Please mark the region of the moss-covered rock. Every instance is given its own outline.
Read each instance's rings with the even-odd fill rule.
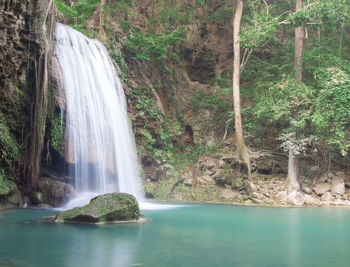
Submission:
[[[0,175],[0,209],[7,208],[11,208],[20,206],[21,200],[21,195],[16,185],[13,181],[5,180]]]
[[[91,200],[89,204],[80,208],[76,208],[59,213],[56,217],[55,221],[58,222],[91,223],[100,223],[133,222],[138,222],[143,220],[143,216],[139,208],[137,200],[131,195],[124,193],[109,193],[97,196]]]

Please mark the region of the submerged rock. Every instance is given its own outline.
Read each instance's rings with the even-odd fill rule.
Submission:
[[[141,212],[137,201],[134,196],[124,193],[106,193],[108,194],[100,195],[92,199],[88,205],[78,208],[76,208],[59,213],[56,217],[55,222],[63,222],[86,223],[106,223],[129,222],[138,222],[143,221],[144,218]]]

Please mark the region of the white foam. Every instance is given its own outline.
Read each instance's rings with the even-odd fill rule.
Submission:
[[[190,205],[186,205],[168,204],[152,203],[150,202],[140,202],[139,205],[140,209],[143,210],[165,210],[181,208],[188,207],[193,207]]]

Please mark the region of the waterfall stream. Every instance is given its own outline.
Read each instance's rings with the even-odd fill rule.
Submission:
[[[124,192],[134,195],[138,200],[142,200],[142,191],[139,176],[137,157],[132,133],[128,120],[125,94],[115,68],[104,46],[96,40],[89,39],[81,33],[68,26],[57,23],[56,36],[57,40],[56,51],[58,62],[61,69],[62,84],[65,93],[66,107],[65,159],[70,165],[69,175],[74,178],[77,194],[82,198],[109,192]],[[81,202],[88,202],[88,199]]]

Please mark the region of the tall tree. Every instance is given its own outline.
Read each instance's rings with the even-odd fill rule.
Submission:
[[[243,9],[243,0],[237,0],[237,3],[233,23],[233,51],[234,55],[233,66],[233,99],[234,103],[235,125],[235,131],[236,145],[239,155],[241,159],[247,167],[249,178],[251,174],[251,170],[249,152],[244,142],[241,114],[240,93],[240,35],[241,21]]]
[[[297,82],[302,83],[302,61],[303,49],[304,27],[300,26],[295,28],[295,38],[294,42],[295,42],[294,60],[295,74],[295,78]],[[299,179],[299,160],[298,155],[294,152],[292,148],[289,149],[288,172],[288,176],[287,183],[289,191],[300,190]],[[296,12],[302,11],[302,0],[296,0]]]

